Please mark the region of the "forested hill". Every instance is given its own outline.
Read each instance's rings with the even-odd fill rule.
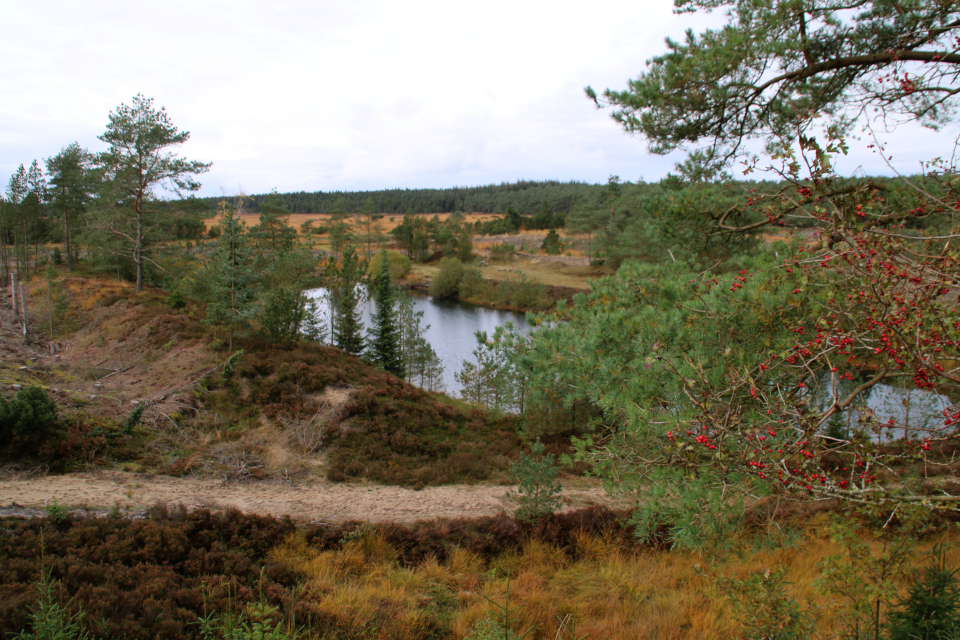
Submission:
[[[358,212],[365,206],[378,213],[399,214],[412,213],[442,213],[455,211],[501,213],[510,205],[521,215],[532,216],[541,210],[545,202],[553,213],[567,214],[578,201],[590,200],[604,186],[578,182],[536,181],[521,181],[514,183],[473,187],[455,187],[443,189],[398,189],[346,192],[302,192],[280,194],[290,213],[305,213]],[[245,209],[255,212],[259,210],[259,204],[268,194],[251,195]],[[220,197],[201,199],[213,206]]]

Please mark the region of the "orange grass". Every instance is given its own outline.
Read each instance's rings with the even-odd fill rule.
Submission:
[[[538,541],[529,541],[523,548],[508,551],[487,561],[463,549],[452,549],[442,564],[432,557],[413,567],[402,567],[382,535],[372,529],[332,551],[316,551],[298,534],[272,552],[273,559],[298,574],[303,590],[302,598],[328,615],[335,616],[350,637],[407,638],[428,637],[430,632],[456,638],[467,637],[472,628],[495,610],[489,600],[503,604],[509,583],[511,607],[523,607],[513,613],[519,620],[515,632],[536,626],[531,638],[557,638],[559,620],[577,615],[578,635],[604,640],[647,638],[670,639],[739,638],[741,630],[724,593],[716,586],[719,577],[745,577],[755,571],[786,569],[787,593],[805,607],[816,607],[816,638],[838,638],[841,602],[815,587],[819,561],[841,551],[828,537],[826,516],[817,516],[806,527],[795,546],[752,551],[748,540],[736,551],[708,557],[685,551],[661,551],[638,547],[625,548],[614,539],[580,534],[573,549],[563,549]],[[952,532],[918,545],[916,559],[919,563],[936,541],[956,542],[960,536]],[[953,567],[960,561],[960,551],[952,550],[947,557]]]
[[[315,226],[325,225],[329,224],[333,214],[296,213],[288,215],[288,225],[299,231],[300,226],[307,220],[313,221]],[[384,216],[374,223],[379,225],[380,232],[387,233],[403,222],[404,214],[377,214]],[[472,223],[501,218],[503,214],[479,213],[464,214],[466,222]],[[243,213],[240,217],[248,228],[259,224],[260,213]],[[363,218],[348,213],[346,222],[359,229],[363,226]],[[441,213],[437,214],[413,214],[428,220],[432,219],[435,215],[442,221],[450,217],[452,213]],[[216,225],[220,219],[218,215],[204,220],[207,229]]]

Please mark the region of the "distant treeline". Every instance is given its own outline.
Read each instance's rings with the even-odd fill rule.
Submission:
[[[378,215],[391,215],[473,212],[504,214],[496,219],[474,223],[472,233],[482,235],[510,234],[522,230],[545,230],[562,228],[580,237],[581,247],[593,260],[615,266],[627,258],[658,262],[685,259],[695,263],[711,264],[734,255],[753,252],[763,232],[775,227],[810,227],[816,202],[803,202],[799,209],[766,228],[753,226],[788,200],[804,201],[805,184],[786,181],[733,180],[696,185],[671,176],[657,182],[622,182],[614,175],[604,185],[594,185],[578,182],[522,182],[466,188],[389,190],[362,192],[298,193],[255,195],[247,202],[246,211],[259,211],[269,198],[280,199],[291,213],[299,212],[356,215],[372,220]],[[868,189],[889,205],[903,209],[915,208],[918,190],[936,190],[941,187],[920,175],[908,180],[878,177],[868,181]],[[392,232],[413,260],[419,253],[410,247],[438,247],[446,243],[433,237],[442,229],[438,219],[432,226],[411,217]],[[192,202],[169,203],[175,209],[212,208],[218,199],[209,198]],[[831,182],[832,188],[844,193],[849,187],[848,181],[838,179]],[[924,228],[930,223],[925,217],[911,220],[909,227]],[[734,227],[746,227],[753,232],[731,233]],[[722,217],[728,230],[718,229],[716,222]],[[425,245],[416,238],[434,238]],[[455,237],[462,222],[457,219]]]
[[[455,187],[443,189],[397,189],[347,192],[343,191],[281,193],[282,200],[291,213],[358,213],[365,207],[383,214],[470,212],[503,213],[510,206],[522,216],[532,216],[541,211],[545,203],[552,212],[567,215],[577,202],[592,199],[603,186],[580,182],[536,181],[519,181],[521,182],[473,187]],[[251,195],[246,207],[247,211],[258,212],[260,203],[270,194]],[[201,199],[213,210],[221,197]]]

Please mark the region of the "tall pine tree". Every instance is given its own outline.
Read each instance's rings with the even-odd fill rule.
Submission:
[[[389,262],[386,251],[381,251],[380,270],[375,281],[373,293],[376,308],[373,318],[373,327],[368,339],[369,343],[369,360],[382,369],[399,377],[403,378],[406,372],[401,351],[401,333],[397,315],[396,294],[389,272]]]
[[[333,318],[333,341],[338,348],[358,356],[364,349],[360,305],[362,293],[358,286],[363,278],[364,268],[353,246],[346,246],[341,263],[337,265],[334,258],[329,261],[327,268]]]

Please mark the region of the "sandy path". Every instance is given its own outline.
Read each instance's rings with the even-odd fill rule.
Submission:
[[[319,480],[295,487],[269,483],[223,484],[214,480],[116,472],[79,473],[56,476],[0,478],[0,508],[15,507],[37,508],[54,501],[73,507],[100,509],[120,508],[138,510],[163,502],[173,505],[180,503],[190,509],[202,508],[219,509],[235,508],[244,512],[278,516],[289,515],[296,519],[312,521],[360,520],[405,522],[441,517],[474,517],[491,515],[514,508],[504,497],[508,487],[484,485],[459,485],[427,488],[419,490],[369,484],[337,484]],[[603,488],[576,480],[578,486],[564,491],[564,508],[569,509],[608,503]]]

